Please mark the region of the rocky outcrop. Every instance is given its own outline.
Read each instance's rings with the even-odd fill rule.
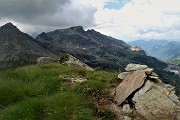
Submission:
[[[39,64],[46,64],[50,63],[59,62],[55,59],[50,57],[40,57],[35,61]]]
[[[114,101],[119,108],[121,112],[122,116],[125,116],[129,118],[133,118],[131,113],[137,113],[141,115],[144,119],[153,120],[180,120],[180,102],[175,94],[175,92],[174,87],[168,84],[164,84],[153,70],[152,68],[149,68],[145,65],[134,64],[130,64],[125,68],[126,72],[124,74],[126,75],[123,81],[117,86],[115,90]],[[121,77],[122,75],[124,73],[121,73]]]
[[[70,66],[77,66],[81,68],[83,68],[90,71],[94,71],[95,70],[86,64],[80,61],[80,60],[69,54],[66,54],[62,56],[59,61],[61,64],[66,64]]]

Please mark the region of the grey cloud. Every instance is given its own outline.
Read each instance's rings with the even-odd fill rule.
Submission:
[[[77,7],[72,6],[71,1],[72,0],[1,0],[0,3],[0,18],[4,18],[11,19],[17,22],[25,24],[33,25],[37,25],[53,27],[64,27],[76,25],[81,25],[86,27],[94,24],[94,15],[96,11],[96,9],[89,6],[85,8]]]
[[[3,17],[14,18],[18,19],[19,18],[30,19],[30,18],[33,19],[42,15],[47,15],[54,14],[57,10],[57,8],[60,8],[67,3],[71,1],[68,0],[1,0],[0,3],[0,16]]]

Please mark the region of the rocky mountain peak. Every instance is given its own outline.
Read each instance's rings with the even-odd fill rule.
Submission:
[[[5,26],[14,26],[13,23],[9,22],[4,25]]]
[[[88,29],[87,32],[93,34],[100,34],[102,33],[98,32],[93,29]]]
[[[22,32],[15,26],[11,23],[8,23],[0,27],[0,65],[0,69],[4,69],[14,67],[28,64],[33,63],[35,63],[36,59],[41,56],[51,56],[52,53],[51,53],[43,48],[43,47],[34,42],[35,40],[30,36],[29,35]]]
[[[78,32],[85,32],[85,31],[82,26],[73,26],[75,27],[70,27],[71,30],[74,30]]]
[[[11,29],[14,28],[19,30],[17,27],[10,22],[8,23],[7,23],[0,28],[7,28]]]
[[[14,25],[10,22],[0,27],[1,32],[5,31],[3,32],[8,33],[11,32],[9,33],[14,32],[19,32],[20,30]]]

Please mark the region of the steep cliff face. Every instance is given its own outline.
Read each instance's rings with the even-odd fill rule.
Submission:
[[[75,26],[77,27],[73,27],[65,29],[61,29],[46,33],[42,33],[36,38],[36,42],[42,46],[46,49],[57,55],[62,55],[63,53],[67,53],[71,54],[89,65],[93,67],[98,68],[109,70],[112,69],[116,70],[124,68],[127,64],[131,62],[134,63],[139,63],[146,64],[157,69],[161,69],[166,67],[166,64],[157,60],[156,58],[146,56],[145,52],[141,50],[135,51],[131,49],[131,46],[121,40],[118,40],[114,38],[104,35],[94,30],[89,30],[85,31],[82,26]]]
[[[0,69],[3,68],[9,68],[15,66],[23,65],[25,64],[34,63],[37,57],[42,56],[56,56],[54,55],[39,45],[35,43],[33,38],[26,34],[21,32],[18,28],[11,23],[8,23],[1,27],[0,28]]]

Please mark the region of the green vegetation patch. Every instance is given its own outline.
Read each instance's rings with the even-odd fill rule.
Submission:
[[[41,117],[42,110],[40,109],[44,108],[42,106],[42,101],[40,99],[34,98],[36,99],[29,99],[24,101],[8,107],[3,110],[2,111],[0,117],[1,120],[39,120],[42,116]]]
[[[55,63],[49,64],[41,64],[22,67],[12,70],[0,72],[0,120],[16,120],[20,119],[25,120],[41,120],[39,119],[46,120],[83,120],[108,119],[109,115],[105,114],[99,114],[97,106],[96,106],[99,100],[108,96],[108,90],[111,86],[117,82],[117,73],[113,73],[101,71],[87,71],[83,69],[68,66]],[[65,79],[59,76],[62,75],[66,75],[80,78],[82,77],[88,80],[81,83],[74,83],[69,79]]]
[[[45,106],[44,113],[45,119],[50,120],[91,120],[95,118],[93,115],[93,110],[92,108],[93,104],[85,99],[79,94],[73,93],[75,92],[68,92],[70,91],[66,92],[58,93],[50,97],[46,98],[45,102]]]

